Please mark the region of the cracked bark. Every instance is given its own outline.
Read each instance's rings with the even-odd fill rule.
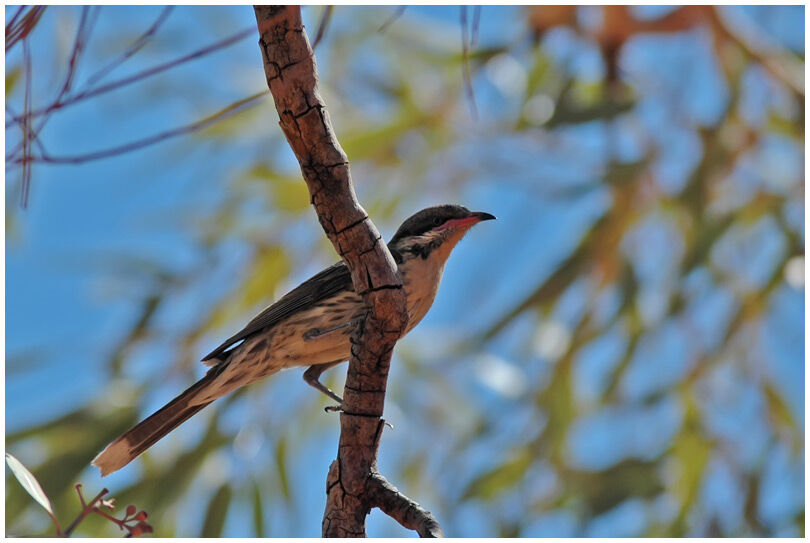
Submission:
[[[430,513],[403,495],[378,473],[376,457],[384,422],[382,417],[388,371],[392,352],[407,323],[407,310],[400,277],[394,261],[381,236],[357,200],[352,184],[348,160],[335,135],[324,103],[318,92],[315,58],[302,23],[299,6],[254,6],[267,82],[280,118],[280,125],[299,163],[321,226],[350,271],[355,290],[362,295],[367,307],[366,317],[351,338],[352,348],[340,417],[341,430],[337,458],[330,467],[327,479],[327,502],[322,524],[322,534],[327,537],[365,537],[365,519],[372,507],[378,507],[406,527],[415,530],[422,536],[442,536],[439,525]]]

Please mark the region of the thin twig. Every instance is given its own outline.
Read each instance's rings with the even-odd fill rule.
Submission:
[[[255,35],[255,28],[249,28],[177,59],[150,68],[128,77],[122,78],[102,86],[87,90],[46,107],[30,112],[30,117],[37,117],[86,99],[110,92],[158,74],[190,61],[194,60],[234,44],[251,35]],[[6,128],[15,123],[21,122],[22,118],[16,117],[6,122]]]
[[[82,507],[82,508],[86,508],[86,504],[84,500],[83,495],[81,491],[82,485],[80,484],[76,484],[75,487],[80,503]]]
[[[45,10],[46,6],[35,6],[28,11],[22,18],[17,26],[7,30],[6,35],[6,54],[21,40],[27,37],[36,26]]]
[[[48,512],[48,513],[54,524],[56,531],[57,538],[58,537],[64,537],[64,534],[62,533],[60,525],[55,515],[49,511]]]
[[[470,43],[471,47],[477,45],[480,23],[480,18],[482,9],[482,5],[474,5],[473,8],[472,33]]]
[[[21,5],[12,17],[10,21],[5,25],[5,32],[7,36],[14,25],[26,6],[25,5]]]
[[[174,137],[200,130],[252,107],[258,104],[260,99],[269,93],[266,91],[262,91],[246,98],[236,101],[215,113],[193,123],[176,128],[129,143],[109,148],[74,156],[63,156],[43,155],[29,158],[29,162],[34,161],[50,164],[77,164],[107,158],[141,149],[161,142]],[[16,159],[13,163],[20,163],[23,159]]]
[[[68,70],[62,87],[59,93],[59,98],[63,97],[71,88],[77,69],[79,60],[86,44],[88,26],[88,22],[90,7],[86,6],[82,8],[80,20],[74,41],[74,43],[68,63]]]
[[[94,513],[112,522],[122,530],[127,530],[125,537],[132,537],[152,533],[154,529],[146,521],[148,516],[145,510],[138,511],[134,505],[129,505],[126,509],[123,518],[119,519],[105,512],[97,504],[100,500],[100,505],[111,510],[114,508],[114,499],[102,500],[103,496],[107,494],[108,490],[104,489],[90,502],[86,503],[81,490],[82,484],[76,484],[75,489],[82,507],[80,512],[63,534],[55,517],[51,515],[56,527],[58,537],[69,537],[78,525],[89,515]]]
[[[103,68],[99,70],[89,77],[84,86],[89,87],[96,83],[117,68],[143,48],[165,22],[175,6],[165,6],[156,19],[145,32],[138,37],[129,48],[116,59],[109,63]]]
[[[40,150],[42,154],[47,154],[40,138],[34,135],[33,139],[33,143],[37,145]],[[5,106],[6,113],[10,116],[21,116],[21,114],[19,113],[6,103]],[[10,154],[5,157],[6,162],[11,161],[14,157]],[[19,149],[15,149],[15,152],[20,150]],[[18,144],[17,147],[18,147],[22,144]]]
[[[25,67],[24,120],[21,126],[22,128],[22,141],[23,157],[21,187],[21,206],[26,208],[27,204],[31,177],[31,165],[29,160],[30,154],[30,127],[31,119],[30,115],[31,99],[32,75],[32,62],[28,38],[23,39],[23,52]]]
[[[318,25],[318,29],[313,43],[311,48],[315,49],[322,39],[324,35],[332,14],[333,6],[327,5],[325,7]]]
[[[104,512],[97,508],[95,508],[92,512],[97,514],[109,520],[117,525],[121,530],[125,529],[125,522],[110,515]]]
[[[408,6],[398,6],[394,13],[378,28],[377,32],[382,33],[386,31],[388,27],[392,24],[403,15],[407,7]]]
[[[57,103],[70,91],[76,72],[78,66],[78,62],[86,44],[86,34],[88,18],[90,8],[86,6],[82,10],[80,21],[78,26],[74,43],[68,63],[68,69],[62,86],[55,101]]]
[[[76,73],[80,57],[83,52],[89,38],[89,34],[93,23],[89,22],[90,7],[83,7],[81,16],[68,64],[68,69],[63,84],[53,103],[59,103],[70,90]],[[46,125],[50,118],[50,114],[46,115],[36,127],[32,129],[30,126],[32,119],[29,112],[27,123],[29,126],[27,131],[28,137],[26,141],[39,140],[39,135]],[[17,145],[9,154],[10,159],[14,160],[21,149],[21,145]],[[30,143],[28,143],[29,149],[29,154],[25,155],[25,146],[26,142],[24,140],[22,147],[25,156],[30,156]],[[24,194],[27,201],[27,187]]]
[[[109,492],[105,487],[98,495],[85,505],[77,517],[65,531],[63,536],[69,537],[73,531],[84,518],[93,511],[96,502]],[[76,489],[81,498],[81,493],[80,491],[81,485],[76,485]]]

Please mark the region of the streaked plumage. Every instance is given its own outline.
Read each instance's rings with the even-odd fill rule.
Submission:
[[[355,293],[347,267],[341,262],[320,272],[291,291],[251,320],[244,328],[226,340],[203,359],[211,368],[204,377],[157,412],[111,443],[92,461],[104,475],[120,469],[173,429],[217,398],[288,367],[311,366],[304,375],[307,382],[338,401],[339,397],[316,380],[322,371],[348,359],[350,355],[350,336],[356,323],[364,316],[365,308],[361,297]],[[419,323],[431,306],[438,289],[445,262],[453,248],[471,226],[482,220],[495,219],[491,214],[470,211],[464,207],[447,205],[428,208],[417,213],[405,221],[388,244],[401,273],[409,314],[406,333]]]

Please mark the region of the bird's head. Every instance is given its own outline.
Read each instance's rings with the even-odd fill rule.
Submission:
[[[439,256],[442,261],[446,260],[453,248],[473,225],[483,221],[496,219],[493,215],[485,212],[473,212],[465,207],[458,205],[440,205],[424,209],[406,219],[389,242],[389,248],[403,258],[410,258],[418,256],[425,259],[432,255]]]

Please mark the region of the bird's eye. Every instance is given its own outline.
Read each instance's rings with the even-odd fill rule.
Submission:
[[[434,226],[438,226],[442,224],[443,222],[441,218],[439,218],[437,217],[433,219],[432,222]]]

